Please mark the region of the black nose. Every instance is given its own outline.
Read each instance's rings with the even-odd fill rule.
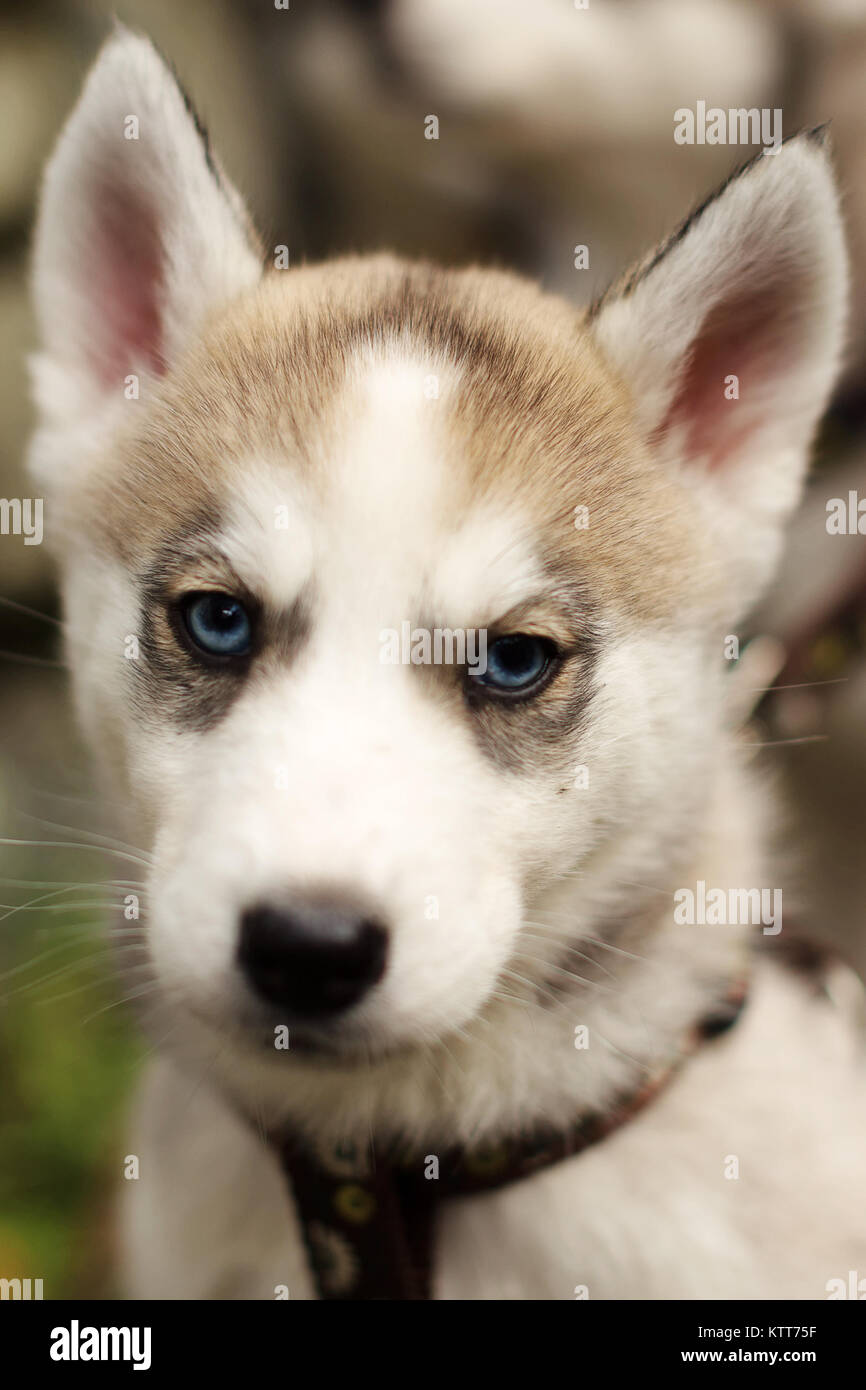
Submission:
[[[343,905],[297,899],[287,906],[258,906],[247,911],[242,918],[238,956],[240,964],[253,988],[261,997],[296,1014],[307,1016],[335,1014],[353,1005],[383,976],[387,950],[387,931],[376,921]]]

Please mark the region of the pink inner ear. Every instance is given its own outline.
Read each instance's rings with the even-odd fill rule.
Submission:
[[[720,468],[763,423],[763,414],[774,384],[781,381],[795,356],[798,345],[797,325],[792,322],[791,300],[777,286],[727,300],[708,312],[695,341],[667,413],[653,438],[657,443],[675,426],[685,426],[685,446],[688,458],[708,459],[710,468]],[[725,398],[726,379],[734,374],[738,379],[739,399]]]
[[[91,206],[93,211],[92,242],[86,253],[91,259],[92,277],[84,288],[92,307],[89,355],[92,368],[107,388],[121,383],[126,375],[143,365],[160,374],[164,368],[162,349],[161,299],[164,255],[154,212],[125,186],[106,182],[95,189]]]

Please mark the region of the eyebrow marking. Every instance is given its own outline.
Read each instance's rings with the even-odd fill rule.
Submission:
[[[132,668],[133,700],[142,719],[152,722],[156,710],[161,721],[167,716],[176,727],[203,733],[219,724],[251,681],[287,669],[304,645],[311,629],[312,590],[308,584],[285,604],[277,604],[258,593],[238,575],[220,545],[219,524],[212,515],[184,529],[168,541],[139,578],[141,627],[140,642],[141,660],[128,663]],[[184,595],[206,590],[231,593],[250,609],[254,628],[253,646],[247,655],[217,666],[198,659],[192,646],[185,640],[178,604]]]
[[[518,632],[553,638],[561,652],[561,665],[546,687],[525,701],[500,701],[466,689],[464,669],[448,665],[420,664],[411,668],[415,679],[423,682],[433,698],[450,701],[456,717],[462,719],[486,758],[501,771],[524,776],[544,770],[545,775],[568,776],[577,760],[579,741],[595,689],[595,674],[605,630],[598,603],[579,579],[560,580],[553,564],[546,569],[552,585],[506,610],[486,624],[477,621],[468,626],[487,630],[488,645],[498,637]],[[418,622],[417,627],[435,630],[435,622]]]
[[[568,604],[557,591],[549,591],[522,600],[488,625],[488,630],[499,635],[518,632],[530,635],[550,637],[564,648],[590,638],[594,627],[586,607]]]

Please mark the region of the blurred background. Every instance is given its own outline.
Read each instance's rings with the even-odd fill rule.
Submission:
[[[866,489],[866,0],[353,0],[138,0],[0,0],[0,497],[29,497],[23,462],[31,423],[25,358],[34,342],[27,285],[28,251],[41,168],[113,15],[150,35],[175,66],[269,246],[288,245],[292,262],[384,247],[453,264],[476,260],[518,268],[583,305],[753,150],[673,142],[674,112],[684,106],[782,108],[784,134],[830,120],[853,261],[851,336],[845,375],[817,446],[813,482],[794,525],[781,578],[752,626],[782,645],[760,647],[754,683],[783,686],[760,702],[759,762],[775,774],[785,809],[783,844],[801,882],[797,917],[862,969],[866,962],[866,535],[828,535],[826,500]],[[135,1039],[104,943],[141,871],[133,848],[111,840],[111,814],[97,805],[69,713],[52,571],[44,548],[3,535],[0,551],[0,836],[0,863],[0,1275],[42,1277],[45,1297],[111,1297],[115,1291],[111,1262],[112,1194],[122,1162],[124,1112],[145,1045]],[[589,265],[575,268],[575,247],[587,246]],[[439,119],[438,140],[424,138],[431,115]]]

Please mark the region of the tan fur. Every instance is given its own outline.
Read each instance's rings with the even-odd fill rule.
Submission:
[[[594,585],[635,620],[654,620],[706,601],[690,497],[648,452],[630,424],[626,393],[602,360],[577,312],[514,275],[473,270],[450,272],[379,257],[268,275],[259,289],[223,311],[160,387],[141,427],[129,429],[112,443],[111,464],[95,473],[78,500],[79,515],[99,518],[103,543],[144,565],[165,538],[214,508],[227,482],[254,455],[299,472],[319,490],[328,486],[328,443],[357,403],[350,367],[360,353],[384,356],[405,341],[427,357],[431,373],[455,360],[462,370],[460,393],[439,427],[455,464],[446,499],[449,509],[467,510],[489,493],[548,535],[549,563],[560,570],[592,572]],[[574,527],[574,507],[587,506],[593,522],[585,532]]]

